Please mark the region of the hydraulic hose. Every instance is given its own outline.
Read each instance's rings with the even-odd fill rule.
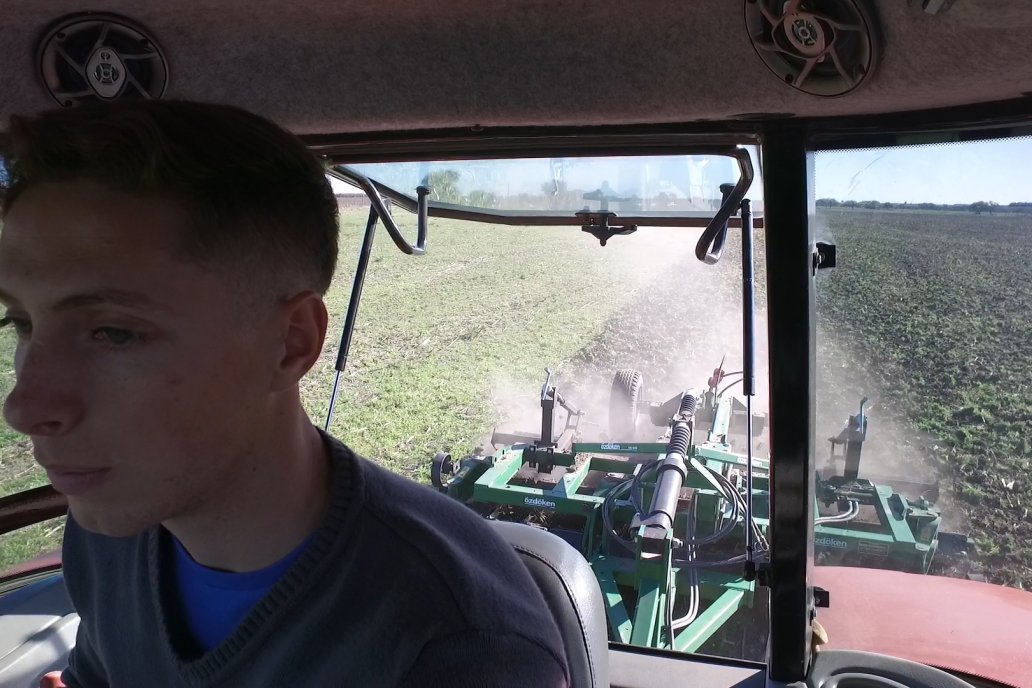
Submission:
[[[682,397],[678,412],[667,448],[667,454],[676,453],[683,457],[687,455],[692,436],[690,421],[694,416],[698,401],[696,396],[686,393]]]
[[[849,507],[845,513],[830,516],[822,517],[815,519],[815,525],[830,523],[836,523],[847,522],[856,518],[859,514],[859,502],[852,500],[848,500]]]
[[[602,516],[604,525],[608,533],[630,554],[635,555],[636,551],[631,545],[631,541],[624,539],[616,530],[612,522],[612,517],[611,512],[613,501],[621,494],[632,488],[632,480],[628,479],[615,486],[607,493],[602,505]]]
[[[689,567],[688,571],[689,587],[689,602],[688,609],[683,616],[672,621],[671,625],[675,633],[682,628],[691,624],[698,617],[700,597],[698,570],[694,567]],[[697,505],[693,500],[693,506],[686,514],[686,529],[685,548],[687,562],[695,561],[695,545],[690,544],[694,539]]]
[[[672,430],[665,457],[657,468],[656,485],[649,513],[642,518],[648,527],[664,530],[672,528],[679,495],[688,472],[687,465],[688,455],[692,440],[692,424],[698,400],[693,394],[685,393],[681,399],[678,412],[675,416]]]
[[[644,491],[642,481],[660,465],[661,459],[654,459],[642,465],[640,469],[629,480],[632,484],[632,488],[630,493],[632,502],[636,513],[644,515],[645,511],[641,500]]]

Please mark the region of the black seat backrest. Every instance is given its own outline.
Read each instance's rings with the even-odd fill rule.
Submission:
[[[562,637],[571,675],[571,688],[609,688],[608,673],[608,626],[604,602],[598,582],[588,563],[578,551],[560,537],[539,528],[519,523],[491,521],[497,532],[512,545],[538,585],[557,622]]]

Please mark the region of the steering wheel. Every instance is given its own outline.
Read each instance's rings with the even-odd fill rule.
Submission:
[[[974,688],[970,683],[937,669],[911,661],[879,654],[846,650],[821,650],[815,654],[805,686],[812,688]]]

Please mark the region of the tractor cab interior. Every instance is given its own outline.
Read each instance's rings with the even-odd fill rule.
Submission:
[[[45,4],[14,0],[0,29],[0,117],[117,98],[171,98],[226,102],[261,113],[298,134],[324,165],[341,207],[341,269],[328,297],[336,331],[304,400],[314,421],[345,442],[484,516],[518,552],[557,618],[575,686],[1031,688],[1032,582],[1029,455],[1032,450],[1031,189],[1025,172],[1032,149],[1032,8],[1016,0],[660,0],[647,8],[609,1],[563,3],[243,2],[208,3],[108,2],[104,13],[71,0]],[[31,686],[66,662],[79,621],[63,587],[59,546],[66,503],[33,464],[31,442],[0,424],[0,685]],[[13,342],[0,336],[0,393],[12,389]]]

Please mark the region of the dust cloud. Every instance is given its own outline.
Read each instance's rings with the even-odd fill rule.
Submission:
[[[627,297],[627,304],[605,322],[600,335],[567,361],[543,361],[538,378],[521,381],[499,370],[493,381],[492,394],[499,430],[539,434],[541,422],[540,394],[545,365],[551,366],[561,393],[585,413],[580,430],[583,441],[612,440],[607,426],[610,392],[615,371],[627,368],[641,370],[646,381],[642,400],[662,402],[687,389],[703,390],[713,370],[722,364],[725,372],[742,370],[743,336],[740,235],[731,232],[722,259],[717,265],[705,265],[694,257],[694,243],[699,235],[667,230],[653,230],[630,237],[615,237],[603,251],[608,269],[616,270]],[[891,407],[869,373],[870,365],[819,316],[817,352],[816,466],[842,472],[842,461],[830,463],[830,437],[838,435],[865,395],[868,399],[869,433],[862,452],[861,477],[933,483],[937,478],[936,443],[914,432],[905,416]],[[755,246],[757,277],[755,304],[755,393],[751,405],[754,413],[769,413],[767,313],[763,278],[763,239],[758,231]],[[643,419],[641,440],[654,439],[662,431]],[[762,457],[768,454],[769,442],[766,428],[756,447]],[[556,434],[565,424],[565,413],[557,413]],[[830,240],[830,233],[818,223],[820,240]],[[740,383],[730,391],[744,403]],[[945,523],[948,530],[961,524]],[[947,497],[944,489],[940,507]]]
[[[721,262],[712,266],[703,264],[693,255],[698,233],[675,229],[649,228],[632,237],[615,237],[605,248],[608,269],[615,270],[628,303],[604,323],[601,334],[568,361],[553,362],[556,382],[567,400],[585,412],[580,432],[584,441],[611,439],[607,425],[610,394],[615,371],[627,368],[641,370],[645,381],[643,401],[664,401],[685,390],[704,391],[708,379],[722,361],[725,373],[742,370],[741,249],[735,234],[730,237]],[[505,431],[540,429],[540,387],[544,380],[543,364],[539,381],[529,386],[499,372],[493,382],[493,400]],[[768,411],[766,311],[761,293],[756,295],[755,390],[753,412]],[[662,430],[645,427],[642,432],[659,434]],[[558,414],[557,425],[561,429],[565,414]],[[741,398],[741,385],[731,390]],[[757,250],[757,264],[763,255]]]

